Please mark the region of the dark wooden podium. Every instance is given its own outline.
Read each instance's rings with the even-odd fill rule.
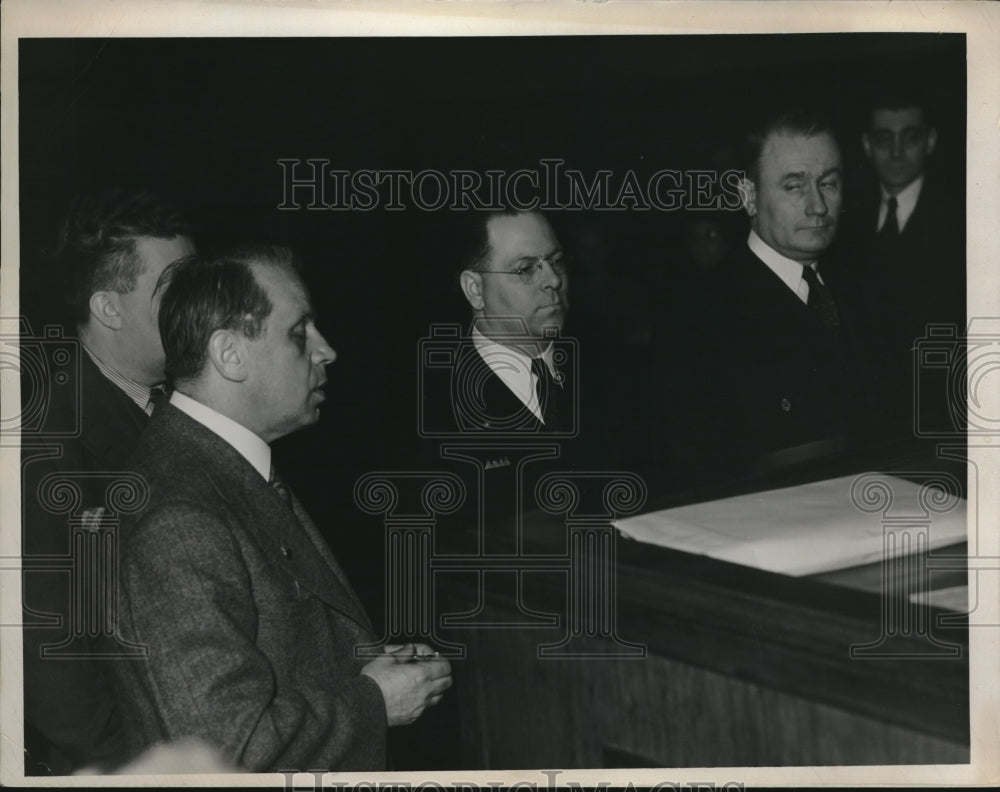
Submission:
[[[613,587],[614,616],[581,613],[570,597],[571,573],[554,561],[568,555],[566,524],[535,511],[525,517],[521,555],[526,561],[520,572],[498,570],[489,575],[457,570],[438,576],[435,607],[438,614],[476,613],[474,617],[443,619],[440,636],[465,648],[465,658],[453,660],[461,767],[501,769],[524,768],[690,767],[968,763],[969,759],[968,644],[966,621],[962,615],[883,596],[879,564],[812,577],[790,577],[616,537],[613,544],[615,574],[601,585]],[[964,544],[931,553],[951,571],[930,574],[934,588],[964,583]],[[798,478],[819,477],[814,469],[800,472]],[[779,477],[769,482],[776,487],[789,483]]]

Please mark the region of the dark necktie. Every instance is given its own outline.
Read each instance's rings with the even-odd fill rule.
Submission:
[[[279,498],[295,516],[296,520],[301,524],[299,516],[295,511],[293,504],[291,492],[278,473],[273,464],[272,464],[268,481],[268,484]],[[292,558],[292,553],[289,542],[282,538],[280,542],[280,551],[283,557],[288,560]]]
[[[535,376],[535,384],[536,394],[541,410],[546,429],[551,431],[559,429],[561,416],[560,401],[562,390],[561,386],[556,383],[547,364],[539,357],[532,359],[531,368],[532,372]]]
[[[278,473],[275,467],[272,464],[269,480],[269,484],[278,496],[285,504],[290,509],[292,509],[292,499],[290,491]]]
[[[828,288],[820,282],[816,271],[808,265],[804,265],[802,276],[809,286],[808,307],[813,312],[820,322],[831,334],[836,335],[840,327],[839,314],[833,296]]]
[[[164,385],[159,385],[151,387],[149,400],[144,410],[146,414],[151,416],[160,406],[168,400],[169,394],[168,388]]]
[[[886,217],[882,227],[879,232],[880,236],[886,239],[896,239],[899,235],[899,230],[897,214],[897,200],[895,196],[891,196],[888,200]]]

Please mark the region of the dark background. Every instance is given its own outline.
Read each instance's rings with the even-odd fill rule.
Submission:
[[[734,168],[736,147],[746,124],[760,108],[809,102],[829,110],[839,126],[850,189],[859,190],[869,178],[860,144],[867,90],[886,73],[911,75],[935,106],[939,143],[934,165],[957,181],[964,179],[965,42],[962,34],[800,34],[766,36],[284,39],[52,39],[19,41],[22,310],[37,324],[57,319],[54,271],[46,257],[65,207],[74,192],[99,185],[142,186],[176,200],[193,221],[200,247],[252,239],[290,245],[305,258],[322,328],[338,353],[321,426],[293,441],[315,465],[338,470],[325,495],[349,503],[352,474],[396,463],[415,441],[416,344],[433,322],[468,321],[464,302],[452,282],[447,211],[279,211],[283,177],[278,158],[325,158],[342,169],[539,169],[539,158],[557,157],[586,174],[610,168],[617,184],[626,170]],[[682,254],[682,236],[691,212],[557,212],[550,219],[580,260],[572,285],[570,334],[598,336],[604,349],[640,354],[657,309],[655,284],[667,283]],[[740,240],[747,226],[741,212],[732,214],[731,229]],[[640,388],[630,398],[656,401]]]
[[[965,39],[961,33],[600,37],[272,39],[22,39],[19,43],[22,310],[36,326],[58,320],[58,274],[49,259],[54,236],[71,196],[80,189],[116,185],[150,188],[177,202],[192,219],[200,248],[254,240],[291,245],[305,260],[321,328],[338,353],[320,426],[280,442],[276,450],[293,484],[316,510],[353,512],[352,483],[366,471],[411,465],[421,444],[416,433],[417,345],[433,323],[468,321],[466,305],[451,277],[454,265],[448,211],[280,211],[284,176],[278,158],[326,158],[338,169],[540,169],[539,159],[554,156],[587,175],[609,168],[617,185],[626,171],[736,168],[738,144],[747,125],[766,108],[811,104],[829,112],[839,127],[848,185],[844,220],[849,219],[852,196],[872,184],[859,141],[870,87],[887,75],[904,76],[926,92],[940,136],[932,166],[961,190],[965,163]],[[652,330],[669,294],[671,280],[685,264],[683,236],[695,213],[652,211],[563,211],[549,214],[562,240],[576,255],[568,333],[597,351],[585,376],[592,383],[616,383],[600,416],[602,433],[614,440],[615,464],[642,469],[665,441],[652,428],[657,407]],[[741,211],[726,216],[733,239],[742,244],[748,224]]]
[[[416,430],[417,344],[434,322],[466,322],[469,314],[453,280],[448,211],[278,211],[284,183],[278,158],[325,158],[341,169],[538,169],[541,157],[558,157],[587,175],[610,168],[617,184],[626,170],[735,168],[737,146],[745,128],[763,108],[811,103],[829,111],[839,126],[847,173],[846,221],[854,194],[872,182],[860,145],[869,88],[888,74],[908,77],[928,94],[940,136],[932,166],[962,189],[965,159],[965,40],[961,33],[612,37],[273,39],[23,39],[19,41],[21,270],[22,310],[36,325],[58,320],[58,276],[47,255],[70,197],[80,189],[116,185],[150,188],[176,201],[192,219],[199,247],[252,240],[289,244],[305,259],[322,329],[339,354],[319,427],[278,444],[289,474],[316,477],[315,494],[304,480],[303,495],[320,507],[352,509],[352,483],[362,472],[407,464],[419,443]],[[683,261],[683,235],[692,211],[561,211],[549,215],[562,239],[577,255],[569,333],[604,351],[586,378],[633,383],[600,419],[622,459],[641,468],[659,439],[646,430],[658,399],[644,370],[662,293]],[[748,224],[740,211],[727,217],[734,238],[741,243]]]
[[[940,137],[933,166],[962,193],[965,173],[966,44],[962,34],[827,34],[766,36],[284,39],[19,40],[21,307],[35,327],[60,320],[57,272],[50,260],[54,237],[71,196],[79,190],[112,185],[149,188],[175,201],[192,220],[199,248],[256,240],[291,245],[304,259],[321,329],[337,351],[320,425],[278,442],[275,453],[287,477],[321,525],[376,617],[380,610],[382,525],[353,507],[353,482],[370,470],[411,468],[428,448],[416,432],[418,342],[434,323],[468,321],[467,308],[450,275],[454,266],[448,212],[430,213],[411,206],[403,212],[278,211],[284,181],[278,158],[324,158],[340,169],[540,169],[539,158],[556,157],[587,174],[610,168],[615,184],[628,169],[647,175],[659,169],[724,169],[737,166],[736,149],[745,127],[763,108],[808,103],[827,108],[838,124],[847,178],[846,210],[872,179],[860,146],[869,86],[888,73],[905,75],[928,92]],[[650,372],[656,323],[672,278],[684,265],[683,240],[692,212],[562,211],[549,215],[561,239],[577,256],[568,334],[597,349],[584,375],[592,382],[614,384],[592,425],[613,441],[615,467],[643,470],[666,439],[655,431],[660,372]],[[727,230],[741,244],[749,225],[741,213],[731,213]]]

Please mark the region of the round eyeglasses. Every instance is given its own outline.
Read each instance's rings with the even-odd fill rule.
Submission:
[[[570,257],[562,250],[544,257],[520,259],[515,268],[510,270],[475,270],[482,273],[512,275],[517,276],[524,285],[533,285],[539,281],[544,265],[547,264],[561,277],[567,273],[571,263]]]

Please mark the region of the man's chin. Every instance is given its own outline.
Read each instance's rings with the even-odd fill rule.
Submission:
[[[801,248],[810,252],[821,253],[832,243],[836,231],[835,227],[821,227],[823,228],[806,229],[800,234]]]
[[[321,408],[322,404],[325,399],[325,394],[322,399],[318,399],[313,396],[306,407],[303,411],[302,420],[302,425],[309,425],[318,421],[321,415]]]
[[[917,175],[908,175],[902,176],[898,174],[891,174],[888,178],[880,179],[881,183],[887,188],[897,193],[909,186],[916,180]]]
[[[544,339],[560,333],[564,324],[564,315],[560,313],[558,316],[547,317],[547,320],[543,322],[532,330],[535,338]]]
[[[303,415],[293,432],[297,432],[304,428],[314,425],[321,419],[321,412],[318,406],[313,406],[308,413]]]

